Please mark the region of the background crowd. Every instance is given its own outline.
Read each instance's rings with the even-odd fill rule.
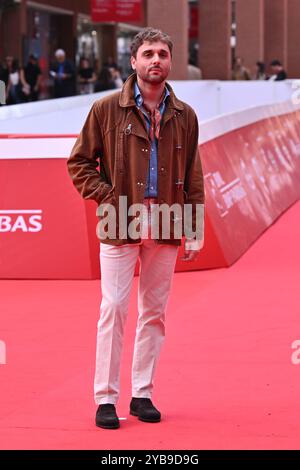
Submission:
[[[49,78],[47,82],[48,89],[46,96],[50,98],[58,98],[72,96],[79,94],[88,94],[113,89],[121,88],[126,78],[118,66],[111,57],[101,66],[100,70],[85,57],[81,58],[77,68],[74,63],[67,58],[64,49],[58,49],[55,53],[55,58],[49,69]],[[20,66],[18,60],[8,55],[0,66],[0,79],[6,84],[6,105],[24,103],[41,99],[41,90],[43,83],[42,73],[37,55],[31,54],[27,63],[24,67]],[[279,60],[273,60],[268,69],[263,62],[256,62],[255,73],[251,74],[250,70],[244,64],[242,58],[236,57],[233,63],[232,80],[267,80],[278,81],[287,79],[287,74]],[[190,62],[188,72],[189,79],[202,79],[201,70]]]
[[[57,98],[73,96],[79,94],[85,94],[118,88],[122,87],[124,79],[117,64],[110,58],[102,66],[100,71],[85,58],[81,58],[78,67],[75,67],[74,63],[66,57],[64,49],[58,49],[55,53],[55,59],[49,68],[49,78],[47,81],[47,94],[49,98]],[[20,66],[19,61],[11,56],[7,56],[2,64],[0,64],[0,79],[5,83],[6,91],[6,104],[14,104],[25,103],[31,101],[36,101],[41,98],[41,90],[43,83],[43,78],[37,55],[31,54],[27,63],[24,67]]]

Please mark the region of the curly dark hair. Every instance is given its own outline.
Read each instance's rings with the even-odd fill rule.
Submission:
[[[173,43],[171,37],[165,33],[158,29],[150,28],[152,27],[147,27],[140,31],[133,39],[131,46],[131,55],[136,59],[137,52],[140,46],[146,41],[151,43],[160,41],[166,44],[169,48],[172,57]]]

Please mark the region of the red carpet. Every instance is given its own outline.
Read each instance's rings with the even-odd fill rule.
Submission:
[[[300,291],[299,287],[300,271],[300,203],[297,203],[276,222],[235,265],[227,269],[180,273],[176,274],[168,308],[167,337],[156,378],[154,402],[162,411],[164,420],[158,424],[142,423],[127,413],[130,396],[130,370],[136,313],[137,278],[135,278],[124,349],[122,376],[122,393],[118,408],[119,417],[126,417],[119,430],[111,431],[96,428],[94,424],[95,407],[92,396],[96,327],[100,294],[99,281],[0,281],[1,316],[0,340],[5,341],[7,349],[7,365],[0,365],[0,449],[299,449],[300,419],[300,367],[291,363],[291,343],[300,337]]]

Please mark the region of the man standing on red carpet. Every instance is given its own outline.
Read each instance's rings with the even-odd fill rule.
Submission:
[[[159,30],[147,28],[136,34],[131,46],[131,64],[134,72],[126,81],[121,91],[105,97],[94,103],[68,161],[68,170],[76,188],[85,199],[94,199],[98,204],[97,214],[100,220],[97,231],[100,242],[100,256],[102,299],[98,327],[94,391],[95,401],[98,406],[95,425],[112,430],[120,425],[115,406],[119,397],[120,362],[123,340],[123,334],[136,262],[140,261],[138,300],[138,322],[136,332],[132,370],[132,398],[130,404],[130,413],[145,422],[160,422],[161,414],[152,404],[153,378],[165,334],[165,313],[178,251],[183,235],[185,239],[184,261],[193,261],[203,246],[204,220],[204,190],[202,170],[198,150],[198,127],[197,118],[191,107],[179,100],[166,80],[171,68],[173,44],[170,37]]]

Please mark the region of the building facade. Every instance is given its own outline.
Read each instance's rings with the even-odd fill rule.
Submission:
[[[0,3],[0,62],[8,55],[13,55],[23,64],[27,61],[28,55],[33,52],[39,56],[41,68],[46,73],[56,48],[65,48],[68,57],[78,64],[80,56],[88,57],[98,68],[110,57],[129,72],[130,41],[133,35],[143,27],[147,25],[160,28],[170,34],[174,41],[174,53],[171,79],[188,79],[188,61],[192,58],[194,63],[200,67],[204,79],[217,79],[226,80],[231,78],[232,63],[235,57],[242,57],[246,66],[254,73],[255,64],[258,60],[269,64],[271,60],[277,59],[281,61],[286,69],[290,78],[300,78],[300,61],[298,51],[298,45],[300,41],[300,0],[140,0],[143,12],[142,19],[137,22],[93,22],[91,15],[91,0],[5,0]]]

